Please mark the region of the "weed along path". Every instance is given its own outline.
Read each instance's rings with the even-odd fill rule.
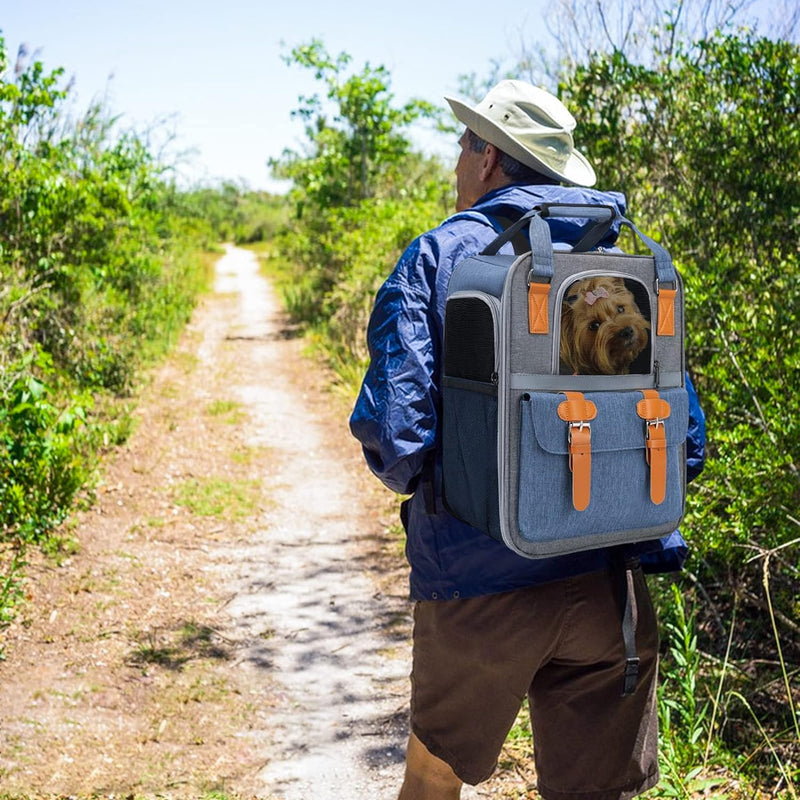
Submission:
[[[131,438],[108,459],[94,502],[65,527],[63,552],[57,557],[35,557],[27,567],[26,602],[2,641],[7,658],[0,662],[0,798],[203,798],[219,800],[395,800],[401,780],[407,728],[411,609],[391,498],[365,470],[358,446],[346,429],[348,409],[334,397],[289,328],[251,252],[229,246],[217,264],[216,290],[202,301],[176,351],[142,393]],[[498,797],[498,787],[464,791],[464,798]]]

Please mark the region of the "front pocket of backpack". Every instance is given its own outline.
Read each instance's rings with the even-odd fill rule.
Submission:
[[[650,491],[651,469],[647,462],[646,423],[637,415],[636,406],[643,395],[639,392],[597,392],[584,394],[597,407],[597,416],[590,422],[591,438],[590,500],[585,510],[577,511],[573,503],[573,480],[569,456],[569,426],[558,417],[558,406],[566,399],[561,393],[534,393],[523,395],[520,406],[518,525],[520,536],[530,542],[553,542],[596,536],[600,547],[624,536],[626,540],[643,540],[663,534],[654,532],[677,525],[682,517],[685,494],[685,443],[688,426],[688,399],[685,389],[670,389],[660,393],[672,408],[669,418],[664,420],[666,443],[666,493],[663,503],[653,504]]]

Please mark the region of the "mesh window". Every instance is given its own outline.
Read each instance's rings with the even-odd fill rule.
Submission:
[[[637,279],[608,275],[593,275],[573,283],[564,292],[560,313],[560,373],[594,375],[609,374],[648,374],[651,370],[651,325],[652,313],[647,289]]]
[[[444,352],[444,372],[446,376],[485,382],[490,382],[495,371],[494,354],[494,326],[491,311],[487,303],[478,298],[453,298],[447,302],[445,315]]]

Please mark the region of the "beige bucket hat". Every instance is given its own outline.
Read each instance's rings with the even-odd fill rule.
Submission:
[[[572,133],[576,125],[576,121],[561,101],[549,92],[520,80],[504,80],[491,89],[483,100],[473,108],[454,98],[445,97],[457,119],[478,136],[524,164],[541,173],[567,183],[584,186],[593,186],[596,181],[595,171],[585,157],[574,148]]]

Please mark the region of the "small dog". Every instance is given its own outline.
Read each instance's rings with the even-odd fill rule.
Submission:
[[[562,305],[560,354],[562,374],[605,375],[628,374],[632,363],[648,344],[650,324],[644,317],[636,304],[632,292],[627,289],[621,277],[598,276],[575,282],[567,291]]]

